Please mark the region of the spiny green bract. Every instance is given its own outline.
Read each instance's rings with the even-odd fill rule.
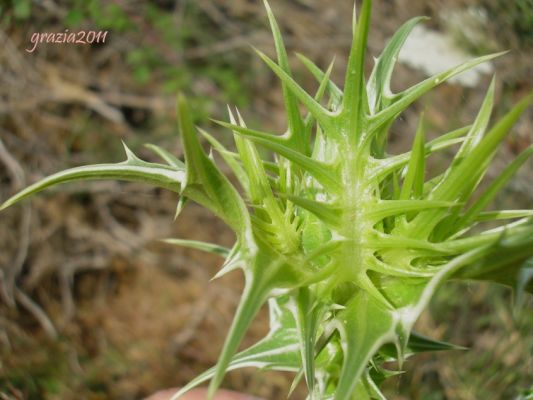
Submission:
[[[175,239],[168,242],[217,253],[227,258],[219,276],[240,267],[246,279],[243,295],[217,365],[186,386],[177,396],[210,379],[209,394],[211,399],[228,370],[247,366],[296,372],[295,384],[305,377],[310,399],[384,399],[378,387],[384,379],[399,372],[383,369],[384,362],[397,360],[399,367],[406,357],[420,351],[452,349],[452,345],[431,340],[411,332],[416,320],[439,285],[450,278],[489,280],[532,291],[532,285],[522,279],[527,259],[533,255],[532,210],[483,211],[498,192],[533,152],[531,147],[518,156],[474,201],[470,200],[500,144],[532,98],[527,96],[490,129],[489,122],[495,90],[492,81],[474,124],[452,131],[427,143],[421,116],[411,152],[391,156],[386,153],[388,130],[395,119],[420,96],[450,78],[498,55],[483,56],[444,72],[397,94],[391,93],[390,80],[397,56],[410,31],[422,18],[411,19],[399,29],[377,60],[368,80],[363,72],[372,1],[364,0],[358,22],[354,16],[354,33],[343,92],[329,78],[331,66],[325,73],[304,56],[299,58],[320,83],[316,95],[307,94],[293,79],[280,32],[268,4],[266,8],[274,36],[278,62],[257,53],[281,80],[288,123],[284,136],[247,128],[238,111],[229,111],[230,123],[218,122],[233,131],[237,152],[231,152],[206,131],[199,131],[231,168],[242,189],[238,191],[204,152],[184,98],[179,96],[177,107],[185,164],[158,146],[148,145],[167,164],[154,164],[139,160],[128,148],[125,163],[81,167],[61,172],[27,188],[2,205],[2,209],[29,195],[54,184],[85,179],[120,179],[146,182],[180,193],[177,215],[188,198],[203,205],[227,223],[236,232],[237,241],[232,249],[199,242]],[[252,347],[237,354],[242,338],[255,315],[266,301],[270,307],[271,333]],[[459,144],[459,148],[448,170],[426,181],[425,160],[430,154]],[[517,220],[495,229],[472,232],[471,228],[481,221]],[[256,144],[273,152],[273,159],[261,159]],[[301,104],[308,110],[304,118],[300,113]]]

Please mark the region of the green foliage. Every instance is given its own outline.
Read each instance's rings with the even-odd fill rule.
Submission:
[[[126,32],[135,29],[135,24],[129,17],[123,8],[116,4],[100,0],[91,0],[87,1],[79,0],[75,0],[70,6],[65,18],[66,25],[72,28],[78,27],[88,17],[94,24],[97,29],[107,30],[111,30],[118,33]]]
[[[237,190],[202,147],[188,106],[183,96],[178,97],[177,111],[185,159],[183,163],[158,147],[149,146],[166,164],[145,163],[126,148],[127,159],[124,163],[81,167],[61,172],[33,185],[6,201],[0,210],[53,184],[86,179],[116,179],[142,181],[180,193],[179,213],[187,198],[205,206],[234,230],[237,239],[232,249],[178,239],[170,242],[224,255],[225,262],[217,277],[238,268],[245,274],[245,288],[217,365],[189,384],[176,396],[209,379],[209,398],[213,397],[228,370],[248,366],[297,372],[295,382],[304,377],[310,399],[356,400],[385,398],[378,387],[383,380],[401,371],[388,371],[394,360],[399,370],[405,358],[422,351],[452,349],[451,345],[414,335],[413,325],[440,285],[451,279],[485,280],[504,284],[531,292],[530,274],[523,273],[526,260],[533,256],[533,225],[530,210],[483,212],[488,203],[532,153],[528,148],[481,196],[478,204],[471,201],[501,142],[531,101],[531,96],[525,97],[499,121],[489,128],[494,92],[493,82],[473,124],[446,134],[427,144],[424,125],[422,116],[410,153],[387,155],[387,139],[391,124],[406,108],[437,85],[497,55],[484,56],[445,71],[399,93],[391,93],[390,82],[398,53],[409,32],[421,19],[409,20],[392,38],[377,61],[368,81],[364,74],[364,65],[372,3],[364,0],[359,17],[354,17],[354,36],[342,92],[325,73],[306,58],[301,59],[320,83],[316,95],[309,94],[293,79],[284,44],[272,12],[265,2],[276,48],[277,62],[258,54],[281,80],[288,125],[286,133],[279,135],[248,128],[237,110],[229,110],[229,122],[219,122],[232,131],[238,151],[232,152],[206,132],[200,131],[233,171],[241,190]],[[270,308],[271,330],[264,339],[241,353],[236,352],[244,335],[261,306],[267,302]],[[425,177],[425,158],[456,143],[461,145],[447,170],[435,177]],[[489,230],[471,230],[481,221],[502,221],[510,218],[517,220]],[[264,159],[256,146],[270,150],[274,158]],[[300,112],[302,105],[308,112],[304,117]]]
[[[13,7],[13,12],[16,19],[18,19],[22,20],[26,19],[30,16],[31,12],[31,0],[22,0],[20,1],[14,2]]]
[[[503,0],[487,0],[484,6],[488,13],[490,20],[495,21],[501,30],[511,30],[515,32],[520,43],[524,45],[533,45],[533,0],[517,0],[510,2]]]
[[[43,343],[38,351],[26,352],[19,362],[10,362],[7,348],[2,348],[0,354],[4,363],[2,373],[0,376],[0,394],[6,398],[15,398],[9,395],[13,389],[23,390],[27,399],[37,399],[42,398],[44,393],[54,396],[58,395],[62,386],[63,377],[69,374],[68,362],[64,356],[64,350],[60,341],[53,343]],[[52,353],[53,357],[49,357]]]
[[[26,21],[30,17],[32,9],[32,0],[7,0],[0,4],[0,16],[2,17],[2,21],[11,21],[11,18],[13,18],[17,21]]]

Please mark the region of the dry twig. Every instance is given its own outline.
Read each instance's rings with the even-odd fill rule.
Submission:
[[[1,283],[1,291],[6,303],[13,307],[15,304],[14,295],[16,280],[22,269],[28,253],[31,221],[31,208],[27,203],[22,206],[22,213],[20,221],[20,238],[17,253],[14,259],[5,269]],[[11,155],[5,147],[0,138],[0,160],[6,167],[12,177],[15,190],[21,189],[25,184],[24,172],[22,168],[15,158]]]

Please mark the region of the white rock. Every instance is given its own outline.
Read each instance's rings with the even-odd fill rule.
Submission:
[[[456,45],[451,37],[440,32],[428,29],[421,25],[417,25],[413,30],[411,34],[405,43],[399,55],[399,61],[410,67],[420,70],[429,76],[433,75],[472,59],[473,57]],[[474,87],[479,83],[481,75],[493,72],[493,65],[490,63],[484,63],[455,77],[449,81],[468,87]]]

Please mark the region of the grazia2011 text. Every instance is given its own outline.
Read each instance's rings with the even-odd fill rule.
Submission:
[[[31,46],[25,49],[27,52],[32,53],[37,49],[38,45],[43,43],[64,44],[82,44],[105,43],[109,31],[85,31],[71,32],[67,29],[63,32],[50,33],[44,32],[42,33],[36,32],[31,35],[30,40]]]

